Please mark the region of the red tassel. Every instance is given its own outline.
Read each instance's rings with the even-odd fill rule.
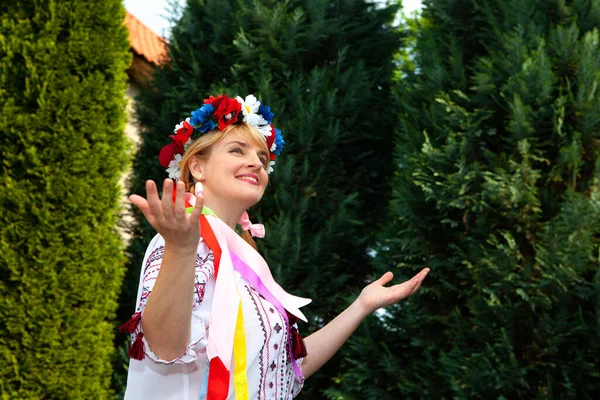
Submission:
[[[143,332],[140,332],[137,336],[135,340],[131,345],[129,349],[128,353],[131,359],[132,358],[138,360],[143,360],[145,356],[145,351],[144,344],[142,340],[143,336]]]
[[[293,355],[296,360],[307,356],[307,352],[305,344],[301,336],[296,328],[292,326],[290,329],[290,336],[292,351]]]
[[[119,329],[122,333],[127,333],[131,334],[135,332],[141,320],[141,312],[137,312],[133,314],[133,316],[126,323],[122,325]]]
[[[288,318],[289,324],[291,326],[299,322],[299,318],[285,310]]]

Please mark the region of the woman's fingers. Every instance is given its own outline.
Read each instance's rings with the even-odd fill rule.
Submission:
[[[421,284],[429,272],[429,268],[425,268],[422,270],[416,275],[411,279],[416,280],[416,283],[410,294],[412,295],[414,293],[418,290],[421,285]]]
[[[202,184],[201,183],[197,183],[195,188],[196,200],[194,208],[191,215],[192,222],[197,222],[202,214],[202,210],[204,205],[204,200],[202,188]]]
[[[150,180],[146,182],[147,201],[149,206],[150,211],[152,215],[155,220],[161,217],[162,215],[160,200],[158,196],[158,191],[156,185],[153,181]]]
[[[167,221],[172,220],[174,213],[173,190],[173,181],[167,177],[163,183],[163,191],[161,203],[162,213],[164,217]]]
[[[393,299],[391,303],[397,302],[414,294],[419,288],[422,282],[429,271],[429,269],[425,268],[409,280],[391,287],[392,299]]]
[[[146,218],[147,218],[152,215],[149,206],[148,201],[144,198],[138,195],[134,194],[130,196],[129,197],[130,202],[140,209],[140,210]]]
[[[153,228],[164,237],[174,241],[183,243],[182,239],[189,237],[196,236],[199,230],[199,219],[201,215],[204,203],[204,199],[201,192],[197,193],[197,198],[196,203],[191,215],[188,216],[185,207],[185,185],[182,181],[174,183],[171,179],[166,179],[163,185],[163,193],[162,200],[159,196],[158,190],[155,183],[150,180],[146,182],[147,200],[138,195],[130,195],[130,201],[139,208]]]
[[[174,207],[175,214],[175,218],[179,221],[184,221],[186,217],[185,202],[185,185],[182,181],[178,181],[175,186],[175,190],[176,196]]]
[[[149,179],[146,183],[147,198],[137,195],[130,195],[130,201],[139,208],[153,228],[166,239],[180,243],[186,243],[194,237],[198,236],[199,228],[199,219],[201,215],[204,204],[204,198],[201,190],[196,190],[197,199],[191,215],[188,215],[185,208],[185,185],[182,181],[174,183],[171,179],[166,179],[163,184],[163,189],[162,198],[160,198],[156,184]]]
[[[417,282],[412,279],[396,285],[392,287],[394,294],[395,299],[394,302],[396,302],[411,295],[413,292]]]
[[[394,275],[393,274],[391,271],[387,271],[387,272],[383,274],[381,278],[380,278],[376,281],[379,285],[383,286],[388,283],[392,280]]]
[[[153,228],[158,231],[159,225],[158,227],[157,220],[151,210],[149,203],[146,199],[138,195],[133,194],[129,198],[131,203],[138,207],[144,216]]]

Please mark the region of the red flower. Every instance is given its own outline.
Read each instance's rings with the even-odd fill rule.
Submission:
[[[182,145],[173,140],[171,143],[162,148],[159,154],[158,158],[161,165],[166,168],[173,159],[176,154],[184,154],[185,151]]]
[[[236,99],[230,98],[226,95],[218,95],[216,98],[212,96],[204,100],[204,104],[211,104],[214,108],[213,116],[218,120],[218,128],[223,131],[228,126],[236,122],[238,116],[241,111],[241,104]]]
[[[218,105],[223,98],[223,96],[219,94],[217,97],[209,96],[209,98],[204,100],[204,104],[211,104],[216,109]]]
[[[270,124],[271,131],[271,135],[267,137],[266,138],[267,147],[269,148],[269,152],[276,138],[276,132],[274,127],[273,124]]]
[[[177,130],[175,134],[171,136],[175,142],[176,142],[182,146],[186,143],[193,133],[194,129],[192,125],[190,125],[187,121],[183,121],[182,126],[182,127]]]

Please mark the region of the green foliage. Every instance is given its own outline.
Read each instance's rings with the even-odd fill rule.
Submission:
[[[0,160],[0,315],[0,398],[5,399],[101,399],[113,397],[110,388],[114,330],[113,320],[125,262],[121,237],[115,229],[119,214],[120,198],[119,179],[127,163],[127,143],[124,136],[126,73],[130,60],[127,32],[123,25],[124,11],[120,0],[104,0],[90,4],[79,1],[22,1],[3,2],[0,6]]]
[[[600,2],[587,0],[563,1],[471,1],[427,0],[417,39],[415,70],[406,70],[399,89],[403,109],[398,134],[394,191],[389,213],[390,223],[382,233],[374,264],[382,271],[394,264],[397,274],[406,279],[423,267],[432,268],[418,295],[371,320],[354,340],[347,362],[351,368],[341,379],[341,390],[328,391],[330,398],[390,399],[407,398],[471,398],[475,399],[558,398],[594,399],[600,397],[600,371],[597,364],[600,351],[600,279],[599,258],[600,216],[600,97],[597,93],[600,76],[599,32]]]
[[[366,251],[373,227],[379,224],[383,216],[380,210],[389,200],[394,128],[396,121],[395,103],[390,93],[393,55],[399,46],[400,35],[390,27],[397,8],[377,9],[366,1],[350,0],[333,3],[326,1],[217,1],[194,1],[189,3],[173,31],[169,46],[173,62],[156,72],[151,86],[140,95],[137,114],[144,131],[144,140],[136,161],[132,192],[143,193],[145,179],[163,180],[167,175],[157,161],[158,152],[167,142],[174,125],[195,110],[209,94],[223,93],[240,94],[253,93],[275,112],[276,126],[283,130],[287,145],[276,166],[263,201],[250,212],[251,217],[266,224],[267,237],[258,244],[280,284],[290,291],[315,300],[305,311],[311,323],[301,328],[305,333],[320,327],[345,306],[349,295],[357,295],[365,280]],[[134,230],[135,238],[130,249],[132,256],[126,291],[122,303],[124,321],[131,314],[144,250],[154,232],[143,220]],[[330,386],[330,371],[326,370],[309,381],[304,398],[315,398],[319,389]],[[339,365],[335,360],[328,367],[339,372]]]

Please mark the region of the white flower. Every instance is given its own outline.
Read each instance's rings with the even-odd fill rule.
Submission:
[[[261,125],[267,124],[267,122],[262,115],[258,114],[259,108],[261,104],[254,95],[247,95],[245,100],[238,96],[236,98],[240,103],[242,107],[242,112],[244,116],[243,121],[252,126],[257,127]]]
[[[183,121],[176,125],[176,126],[174,130],[172,131],[175,133],[184,126],[184,121]],[[185,122],[188,122],[189,125],[190,121],[190,117],[186,118]]]
[[[270,151],[270,152],[274,152],[276,150],[277,146],[276,141],[274,141],[271,146]]]
[[[266,139],[266,138],[271,136],[272,135],[271,126],[269,125],[261,125],[263,126],[258,126],[257,129],[262,136]]]
[[[273,172],[273,166],[275,165],[275,161],[269,161],[268,172],[269,174]]]
[[[174,158],[173,159],[169,164],[168,168],[166,170],[168,173],[170,178],[178,180],[180,177],[180,162],[181,164],[183,158],[181,154],[175,154]]]

